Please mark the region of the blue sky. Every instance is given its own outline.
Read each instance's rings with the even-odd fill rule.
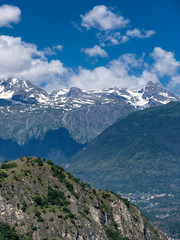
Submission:
[[[29,80],[35,84],[42,86],[47,90],[51,91],[58,88],[74,86],[82,88],[95,89],[110,87],[115,87],[139,88],[151,80],[155,82],[158,81],[176,93],[180,94],[180,14],[180,4],[179,0],[125,0],[76,0],[46,0],[40,1],[36,0],[8,0],[4,1],[0,0],[0,77],[17,77]]]

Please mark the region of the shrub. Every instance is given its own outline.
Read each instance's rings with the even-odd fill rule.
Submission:
[[[67,215],[70,219],[75,219],[76,218],[74,214],[70,213]]]
[[[27,206],[26,202],[23,202],[22,205],[22,211],[25,212],[27,208]]]
[[[0,239],[3,240],[20,240],[19,236],[18,236],[16,231],[15,228],[10,226],[9,224],[5,223],[0,223]]]
[[[69,192],[73,192],[74,190],[73,185],[70,183],[66,181],[65,180],[65,185],[67,189]]]
[[[108,199],[110,196],[110,194],[106,193],[105,194],[103,191],[102,196],[104,199]]]
[[[0,168],[3,169],[9,169],[17,167],[17,163],[11,162],[13,163],[3,163]]]
[[[65,178],[65,176],[62,169],[64,168],[60,168],[57,166],[53,166],[55,165],[51,166],[51,170],[53,171],[53,176],[59,178],[57,179],[61,182],[63,182],[63,181]]]
[[[36,158],[38,159],[35,159],[34,163],[35,161],[38,165],[39,166],[43,166],[44,164],[42,159],[40,158]]]
[[[47,160],[47,164],[52,165],[54,165],[53,161],[49,160]]]
[[[4,172],[0,172],[0,178],[5,178],[9,176]]]
[[[88,208],[84,208],[83,212],[88,215],[89,213],[89,209]]]
[[[37,220],[37,222],[44,222],[44,220],[40,215]]]
[[[41,214],[36,208],[34,212],[36,217],[40,217],[41,215]]]
[[[37,229],[37,227],[33,226],[31,228],[32,231],[36,231]]]
[[[122,236],[118,230],[114,230],[110,228],[108,228],[105,230],[106,236],[107,236],[109,240],[129,240],[129,238],[125,237]]]
[[[66,213],[71,213],[71,212],[67,207],[63,207],[63,211]]]
[[[43,206],[43,201],[41,197],[40,196],[36,196],[34,199],[35,203],[40,206]]]

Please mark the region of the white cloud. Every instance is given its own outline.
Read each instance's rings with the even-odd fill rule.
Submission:
[[[98,33],[96,35],[98,38],[100,42],[100,45],[103,46],[108,46],[121,44],[120,43],[122,39],[122,37],[120,33],[121,32],[112,32],[106,31],[108,32]]]
[[[98,5],[84,15],[80,15],[82,21],[81,22],[81,26],[82,26],[89,30],[91,28],[95,28],[99,30],[99,32],[96,36],[99,38],[100,44],[101,46],[112,45],[116,45],[128,42],[130,38],[148,38],[155,34],[155,30],[147,30],[141,29],[143,30],[136,28],[127,30],[126,33],[122,34],[119,30],[120,29],[125,29],[129,28],[130,19],[125,19],[123,16],[118,13],[114,13],[111,9],[104,5]]]
[[[97,45],[96,45],[92,48],[81,49],[81,51],[88,55],[88,56],[93,57],[99,56],[102,57],[107,57],[108,55],[105,50],[100,47]]]
[[[129,20],[118,14],[114,13],[104,5],[97,5],[99,6],[95,6],[94,8],[84,15],[80,15],[82,20],[81,25],[86,28],[88,29],[92,28],[96,28],[104,31],[122,28],[126,27],[129,22]]]
[[[168,52],[156,46],[153,51],[150,55],[154,61],[153,63],[149,64],[144,60],[145,54],[141,58],[137,58],[135,54],[124,54],[117,59],[110,62],[107,66],[103,66],[97,67],[92,70],[84,69],[80,67],[78,73],[71,76],[69,80],[69,86],[75,86],[84,89],[99,89],[115,87],[122,88],[136,89],[141,87],[145,85],[149,81],[157,82],[161,80],[161,77],[168,76],[168,87],[176,93],[180,94],[180,62],[175,59],[173,52]]]
[[[57,60],[53,60],[49,61],[45,56],[46,53],[42,51],[38,51],[36,45],[24,42],[20,37],[16,37],[16,38],[8,36],[1,35],[0,38],[0,78],[9,77],[17,77],[23,79],[28,79],[35,84],[39,85],[43,84],[44,85],[48,84],[49,86],[55,83],[53,82],[59,82],[59,86],[63,85],[64,77],[70,71],[64,67],[61,61]],[[53,86],[51,86],[52,90]]]
[[[111,45],[116,45],[128,42],[130,38],[148,38],[155,34],[155,30],[146,30],[142,29],[142,30],[137,28],[126,30],[126,34],[119,31],[119,29],[125,29],[129,28],[130,19],[125,19],[123,16],[118,13],[114,13],[111,9],[104,5],[98,5],[84,15],[80,15],[81,19],[81,26],[84,27],[89,30],[91,28],[95,28],[99,30],[99,33],[96,34],[100,42],[101,47],[102,46]]]
[[[139,38],[148,38],[155,34],[155,31],[151,30],[146,30],[148,31],[137,29],[139,28],[136,28],[132,30],[128,30],[126,33],[126,34],[128,37]]]
[[[42,52],[42,54],[51,56],[52,55],[56,55],[55,51],[54,51],[49,47],[45,48]]]
[[[61,51],[62,51],[63,47],[62,45],[59,45],[55,46],[51,47],[53,48],[47,47],[43,49],[45,50],[41,51],[42,55],[46,56],[45,55],[53,56],[51,55],[56,55],[56,50]]]
[[[116,32],[110,31],[112,32],[106,31],[108,32],[99,33],[96,35],[99,39],[101,47],[102,46],[109,46],[122,44],[128,41],[129,41],[129,37],[128,37],[125,35],[121,35],[121,33],[120,32]]]
[[[178,75],[177,75],[171,78],[171,79],[168,84],[168,88],[177,94],[179,94],[180,96],[180,74]]]
[[[62,45],[57,45],[52,47],[54,48],[52,49],[56,50],[56,49],[60,51],[62,51],[63,47]]]
[[[78,74],[72,76],[69,81],[69,86],[75,86],[84,89],[100,89],[113,87],[124,88],[136,89],[142,87],[148,82],[150,78],[150,74],[143,72],[144,68],[144,62],[143,58],[137,59],[134,54],[124,54],[116,60],[111,61],[106,67],[102,66],[91,70],[80,68]],[[136,74],[137,69],[142,73]],[[157,81],[155,77],[150,80]]]
[[[176,60],[173,53],[171,52],[166,51],[159,47],[155,47],[151,55],[155,61],[154,65],[152,67],[152,71],[157,73],[160,77],[169,76],[175,76],[180,68],[180,61],[176,61]]]
[[[177,75],[173,77],[172,76],[171,80],[168,85],[169,87],[174,89],[177,85],[180,85],[180,75]]]
[[[125,35],[123,35],[121,41],[121,43],[125,43],[129,41],[129,37],[128,37]]]
[[[44,51],[38,51],[36,44],[25,43],[20,37],[13,37],[0,35],[0,78],[9,77],[17,77],[21,79],[28,79],[33,83],[40,86],[43,85],[46,90],[50,91],[64,87],[73,87],[71,86],[79,87],[83,89],[100,89],[113,87],[135,89],[142,87],[149,81],[157,82],[162,77],[167,76],[169,79],[168,87],[173,90],[180,93],[180,62],[176,60],[172,52],[168,52],[157,46],[150,55],[154,61],[150,66],[145,60],[144,55],[138,59],[135,54],[124,54],[117,59],[110,62],[105,66],[101,66],[90,70],[80,67],[78,73],[73,72],[70,68],[65,68],[60,60],[54,60],[48,61]],[[90,54],[96,54],[91,52]]]
[[[12,26],[9,24],[14,23],[18,23],[20,20],[21,15],[21,11],[18,7],[9,5],[1,5],[0,8],[0,27],[8,27]]]

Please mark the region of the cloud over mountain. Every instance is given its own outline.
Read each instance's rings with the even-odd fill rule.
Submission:
[[[48,46],[42,50],[39,50],[36,44],[23,41],[21,37],[16,37],[4,35],[0,35],[0,78],[17,77],[23,79],[28,79],[37,85],[42,86],[48,91],[55,90],[59,88],[75,86],[84,89],[99,89],[112,87],[127,88],[133,89],[143,86],[149,81],[157,82],[165,78],[167,86],[178,94],[180,94],[180,61],[176,60],[173,52],[168,51],[156,46],[150,55],[142,54],[141,58],[132,53],[116,54],[116,57],[111,57],[103,47],[117,45],[128,42],[132,38],[148,38],[155,34],[155,30],[146,30],[138,28],[133,28],[129,19],[123,16],[113,8],[102,5],[97,5],[85,13],[80,15],[81,19],[81,27],[87,30],[94,29],[96,39],[99,42],[92,47],[80,48],[80,50],[90,57],[102,57],[104,62],[102,65],[99,60],[97,66],[89,68],[85,66],[76,68],[65,67],[63,62],[58,57],[56,53],[62,50],[63,46],[56,44],[52,46]],[[0,8],[0,27],[10,27],[12,23],[17,23],[20,21],[21,11],[18,7],[9,5],[2,5]]]
[[[166,77],[168,84],[169,88],[173,90],[178,94],[180,83],[180,62],[175,59],[174,54],[163,49],[159,47],[155,47],[153,51],[150,55],[150,59],[154,61],[150,65],[145,59],[145,55],[139,58],[134,54],[125,54],[121,55],[118,59],[110,61],[106,66],[97,67],[91,70],[79,67],[79,72],[71,77],[69,81],[69,85],[79,87],[83,89],[100,89],[112,87],[135,89],[139,88],[145,85],[148,81],[156,82],[160,81],[161,77]]]
[[[48,60],[45,56],[47,53],[47,51],[43,52],[44,51],[38,51],[37,46],[33,44],[25,42],[19,37],[13,37],[2,35],[0,37],[0,78],[7,77],[12,77],[14,76],[23,79],[30,79],[34,83],[39,85],[44,84],[44,85],[48,84],[52,84],[57,81],[62,82],[63,75],[67,73],[67,69],[63,65],[63,63],[59,60],[52,60],[48,61]]]

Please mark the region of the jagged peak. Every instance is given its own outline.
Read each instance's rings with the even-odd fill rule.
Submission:
[[[79,88],[75,87],[71,87],[68,92],[67,95],[67,97],[78,97],[83,95],[83,91]]]

